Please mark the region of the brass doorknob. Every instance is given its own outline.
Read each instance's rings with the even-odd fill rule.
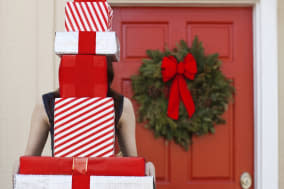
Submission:
[[[250,188],[252,185],[252,179],[251,175],[247,172],[245,172],[241,175],[240,180],[240,184],[242,189],[250,189]]]

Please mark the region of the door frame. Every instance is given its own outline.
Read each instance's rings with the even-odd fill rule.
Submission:
[[[224,7],[229,6],[246,6],[253,7],[253,60],[254,108],[254,183],[256,189],[278,189],[279,183],[279,160],[278,162],[279,156],[278,145],[279,141],[278,136],[278,61],[277,26],[277,0],[154,0],[109,0],[112,7],[123,6],[156,6],[161,7],[168,6],[172,7],[189,6],[203,7],[206,6]]]
[[[173,7],[180,6],[195,6],[199,7],[206,6],[215,6],[219,7],[234,6],[246,6],[253,7],[253,54],[254,104],[254,180],[256,189],[278,189],[279,185],[279,156],[278,119],[278,63],[277,24],[277,0],[108,0],[112,6],[169,6]],[[37,2],[37,44],[37,54],[42,55],[37,57],[37,62],[41,63],[37,66],[38,79],[37,84],[37,94],[47,89],[42,87],[48,84],[49,88],[55,88],[58,86],[57,82],[57,67],[59,60],[53,53],[53,48],[51,44],[47,47],[46,43],[42,43],[42,36],[49,36],[49,41],[53,42],[54,30],[63,30],[64,15],[63,8],[67,0],[61,1],[52,0],[54,1],[47,1]],[[43,58],[53,62],[53,64],[48,64],[42,63]],[[47,81],[45,78],[53,77],[55,79]],[[50,11],[53,11],[53,18],[50,14]]]

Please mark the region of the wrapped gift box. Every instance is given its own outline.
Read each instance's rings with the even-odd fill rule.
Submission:
[[[111,56],[113,59],[113,61],[119,61],[120,47],[119,42],[118,40],[115,32],[56,32],[55,41],[55,53],[59,55],[68,54],[91,54]]]
[[[140,157],[116,157],[102,158],[96,157],[98,158],[88,158],[87,165],[87,174],[95,176],[145,176],[145,162],[144,158]],[[20,159],[19,174],[23,174],[28,175],[28,174],[39,175],[72,175],[76,161],[73,161],[77,158],[66,158],[45,157],[22,156]],[[87,159],[85,158],[78,158],[79,159]]]
[[[76,189],[74,183],[78,177],[73,173],[83,166],[86,172],[80,174],[91,179],[87,181],[87,184],[83,187],[93,189],[111,189],[115,188],[122,189],[153,189],[153,177],[145,177],[145,162],[144,158],[138,157],[128,157],[120,158],[122,157],[102,158],[63,158],[41,157],[30,157],[26,156],[20,158],[19,174],[15,178],[14,189]],[[82,160],[86,160],[84,164],[82,164]],[[79,186],[80,189],[84,188]],[[86,183],[80,183],[85,185]]]
[[[66,3],[65,12],[65,30],[69,32],[72,31],[110,31],[111,29],[111,24],[113,11],[107,1],[103,0],[98,0],[94,1],[90,0],[92,1],[79,1],[71,2],[71,1]]]
[[[124,177],[118,176],[114,177],[110,176],[90,176],[90,189],[147,189],[153,189],[153,177],[149,176],[139,177]],[[72,176],[65,176],[43,175],[16,175],[15,180],[15,185],[14,189],[72,189]]]
[[[109,157],[114,156],[115,124],[114,107],[113,98],[84,97],[86,98],[55,98],[54,121],[54,157]]]
[[[89,55],[64,55],[61,57],[61,61],[59,69],[59,83],[60,97],[66,98],[69,97],[106,97],[108,88],[107,67],[107,59],[105,56]]]

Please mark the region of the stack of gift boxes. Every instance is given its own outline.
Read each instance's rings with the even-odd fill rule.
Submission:
[[[57,32],[55,38],[55,53],[61,56],[61,60],[59,70],[59,80],[60,98],[55,98],[54,109],[54,157],[20,157],[20,164],[19,173],[15,178],[15,189],[93,189],[107,188],[142,189],[149,189],[153,188],[153,177],[149,177],[145,176],[145,162],[143,158],[130,158],[114,157],[115,127],[115,117],[114,102],[112,98],[107,96],[108,87],[107,68],[107,60],[119,61],[119,44],[115,32],[110,32],[111,28],[112,10],[107,1],[103,0],[76,0],[73,2],[67,2],[65,9],[65,26],[66,32]]]

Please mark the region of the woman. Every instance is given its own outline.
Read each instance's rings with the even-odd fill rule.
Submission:
[[[121,151],[124,156],[137,156],[136,142],[135,135],[135,118],[133,108],[130,100],[127,98],[120,95],[111,89],[110,86],[112,82],[114,77],[112,63],[111,59],[107,57],[107,63],[108,71],[107,69],[108,79],[108,92],[107,96],[114,98],[115,110],[115,126],[119,144]],[[42,152],[44,146],[49,133],[50,131],[52,142],[52,151],[53,149],[54,125],[53,120],[53,116],[54,98],[59,97],[59,93],[57,89],[57,91],[53,92],[43,95],[41,100],[37,103],[33,111],[30,132],[28,142],[25,152],[25,156],[40,156]],[[151,162],[147,162],[145,166],[146,166],[146,176],[155,176],[155,170],[154,166]]]

